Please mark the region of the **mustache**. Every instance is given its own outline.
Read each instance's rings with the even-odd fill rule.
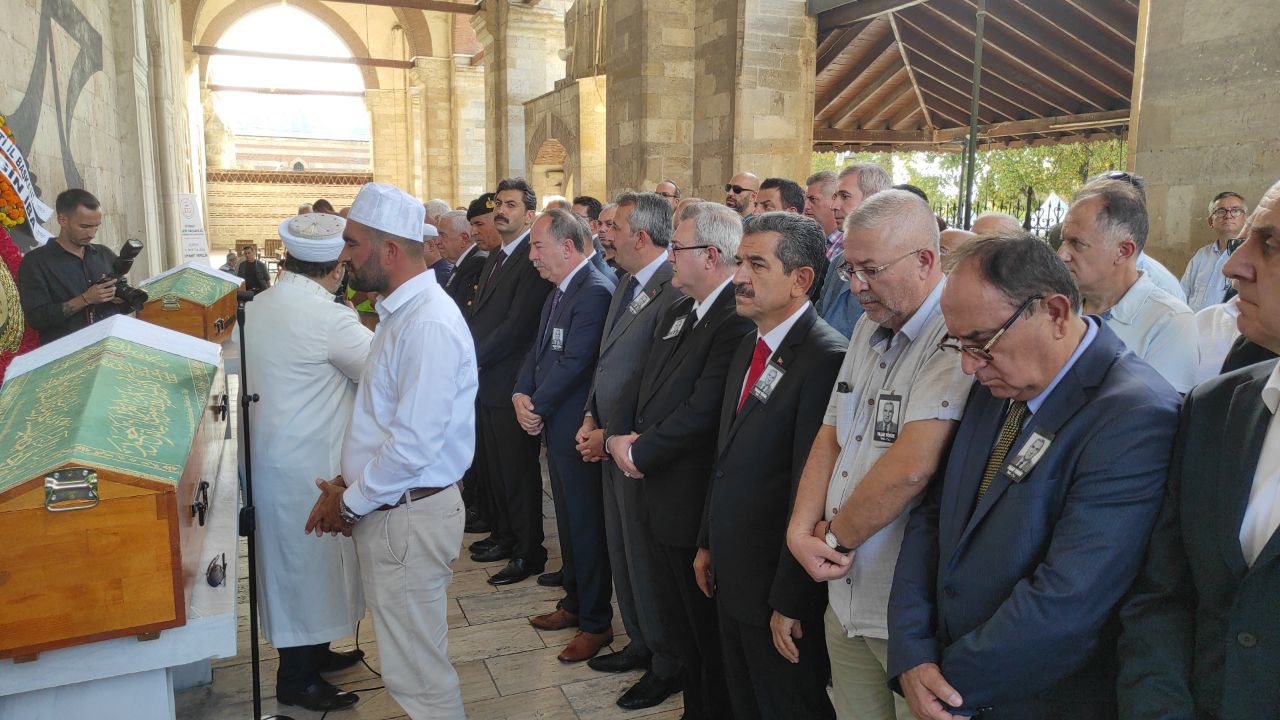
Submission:
[[[495,223],[499,221],[507,222],[509,219],[507,216],[500,213],[495,213],[494,220]]]
[[[872,293],[858,293],[857,298],[859,302],[864,304],[868,302],[876,303],[880,303],[880,298]]]
[[[755,298],[755,293],[752,287],[743,284],[734,283],[733,286],[735,296],[740,296],[748,298]]]

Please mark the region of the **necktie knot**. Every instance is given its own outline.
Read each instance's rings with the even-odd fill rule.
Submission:
[[[992,481],[1004,463],[1009,451],[1020,432],[1028,410],[1026,403],[1022,401],[1014,401],[1010,405],[999,433],[996,444],[988,460],[981,480],[977,497],[979,502],[987,491]]]

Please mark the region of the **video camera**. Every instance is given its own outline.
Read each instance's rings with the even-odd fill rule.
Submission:
[[[119,253],[112,267],[112,271],[108,276],[116,281],[115,295],[131,307],[133,312],[138,312],[149,299],[148,293],[130,285],[127,279],[127,275],[131,269],[134,261],[144,247],[141,241],[134,239],[128,239],[121,248]]]

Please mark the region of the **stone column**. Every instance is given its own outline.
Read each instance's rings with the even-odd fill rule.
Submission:
[[[486,192],[493,185],[488,183],[486,175],[486,133],[485,75],[484,66],[471,64],[471,57],[454,56],[453,117],[456,159],[457,204],[467,204],[473,199]]]
[[[607,85],[606,185],[609,198],[624,190],[651,190],[661,179],[671,179],[688,188],[692,175],[694,123],[693,93],[694,81],[694,2],[656,3],[645,0],[610,0],[605,7]]]
[[[517,0],[488,0],[471,21],[484,50],[484,72],[485,76],[487,185],[492,188],[501,177],[521,176],[526,172],[524,103],[553,89],[555,81],[564,76],[564,62],[558,54],[563,47],[563,17],[570,0],[543,0],[535,5],[527,5]]]
[[[456,101],[453,78],[454,63],[452,58],[420,57],[415,60],[416,85],[422,88],[421,109],[414,115],[419,121],[422,160],[418,167],[426,178],[419,195],[424,199],[442,198],[455,207],[460,201],[457,188],[457,160],[453,105]]]
[[[414,192],[411,169],[411,129],[409,124],[410,106],[405,89],[366,89],[365,98],[370,114],[372,167],[374,180],[394,185],[409,192]]]
[[[1209,200],[1220,191],[1231,190],[1242,194],[1252,210],[1263,192],[1280,177],[1280,139],[1272,119],[1280,114],[1280,96],[1275,90],[1280,79],[1280,55],[1273,46],[1280,24],[1274,0],[1242,0],[1227,4],[1206,0],[1161,0],[1159,5],[1142,0],[1142,15],[1146,16],[1145,58],[1140,58],[1141,82],[1135,82],[1134,113],[1138,120],[1131,137],[1135,170],[1146,178],[1151,227],[1146,250],[1179,275],[1194,250],[1212,240],[1206,221]]]

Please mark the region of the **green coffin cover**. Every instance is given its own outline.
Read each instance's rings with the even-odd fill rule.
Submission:
[[[0,386],[0,493],[71,463],[115,471],[177,486],[206,404],[216,366],[115,337],[108,337],[11,379]]]
[[[219,277],[213,276],[192,268],[185,268],[156,280],[139,286],[149,294],[150,299],[155,300],[168,295],[175,295],[180,298],[208,307],[221,298],[237,289],[239,285]]]

